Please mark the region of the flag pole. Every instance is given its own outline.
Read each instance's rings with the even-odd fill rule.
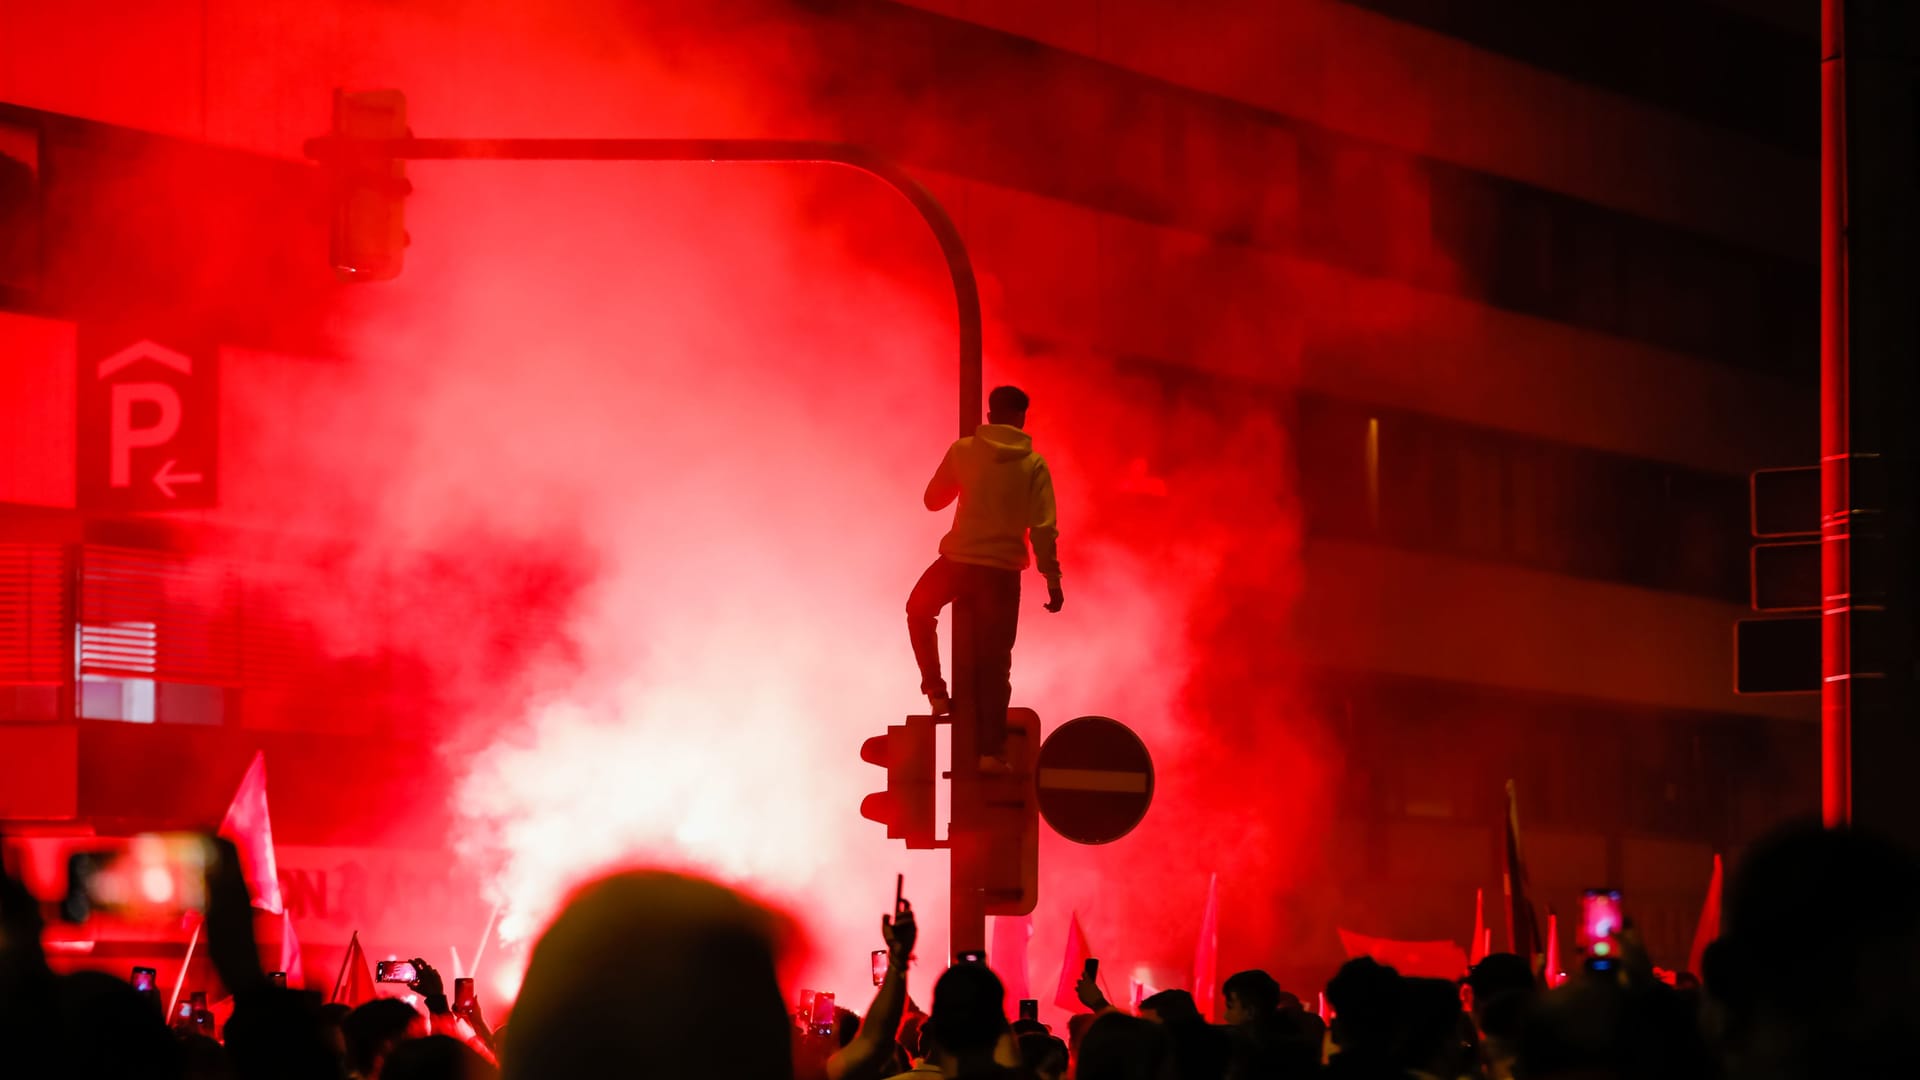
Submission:
[[[503,905],[497,902],[494,906],[490,915],[479,944],[476,949],[471,963],[468,977],[477,977],[486,948],[494,932]]]
[[[166,1015],[167,1023],[171,1024],[183,986],[188,975],[204,922],[204,920],[196,920],[184,959],[170,999]]]
[[[357,945],[357,929],[352,934],[335,983],[328,999],[329,1004],[337,1001]]]

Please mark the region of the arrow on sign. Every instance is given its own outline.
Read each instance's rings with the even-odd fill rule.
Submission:
[[[154,475],[153,480],[156,486],[167,498],[172,499],[177,497],[173,488],[173,484],[190,484],[202,482],[203,476],[199,473],[177,473],[172,471],[176,463],[176,459],[168,459]]]

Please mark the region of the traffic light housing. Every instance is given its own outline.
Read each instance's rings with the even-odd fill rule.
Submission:
[[[860,751],[862,760],[887,769],[887,790],[867,795],[861,803],[861,816],[886,825],[888,838],[903,839],[908,849],[931,849],[940,846],[935,837],[935,719],[930,716],[907,716],[905,724],[889,726],[886,734],[866,739]]]
[[[1016,917],[1031,914],[1037,905],[1039,821],[1035,768],[1039,750],[1041,726],[1038,714],[1029,708],[1009,708],[1006,756],[1011,771],[1007,777],[982,779],[982,812],[988,837],[979,882],[984,891],[984,913],[998,917]]]
[[[343,153],[332,164],[333,183],[330,257],[337,276],[346,282],[389,281],[401,273],[407,237],[404,215],[405,200],[411,189],[402,159],[354,154]],[[392,89],[357,92],[335,90],[332,135],[341,139],[400,139],[409,137],[404,93]]]

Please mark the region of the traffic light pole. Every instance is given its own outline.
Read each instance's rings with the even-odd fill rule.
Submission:
[[[983,405],[982,320],[977,282],[960,232],[938,200],[899,164],[869,148],[830,141],[763,139],[432,139],[410,138],[380,139],[327,136],[307,141],[306,155],[327,165],[370,160],[678,162],[761,164],[831,164],[855,168],[881,180],[907,199],[935,235],[953,283],[959,333],[958,434],[972,435],[981,418]],[[985,950],[986,899],[982,882],[989,834],[980,824],[984,809],[978,766],[971,609],[957,601],[952,614],[952,741],[953,821],[950,826],[951,954]]]

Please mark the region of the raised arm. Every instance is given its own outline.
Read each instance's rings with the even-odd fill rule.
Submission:
[[[897,918],[882,917],[882,933],[888,947],[889,958],[887,971],[852,1042],[832,1055],[826,1063],[826,1080],[875,1080],[886,1075],[907,1002],[906,972],[918,932],[910,906],[904,902]]]

